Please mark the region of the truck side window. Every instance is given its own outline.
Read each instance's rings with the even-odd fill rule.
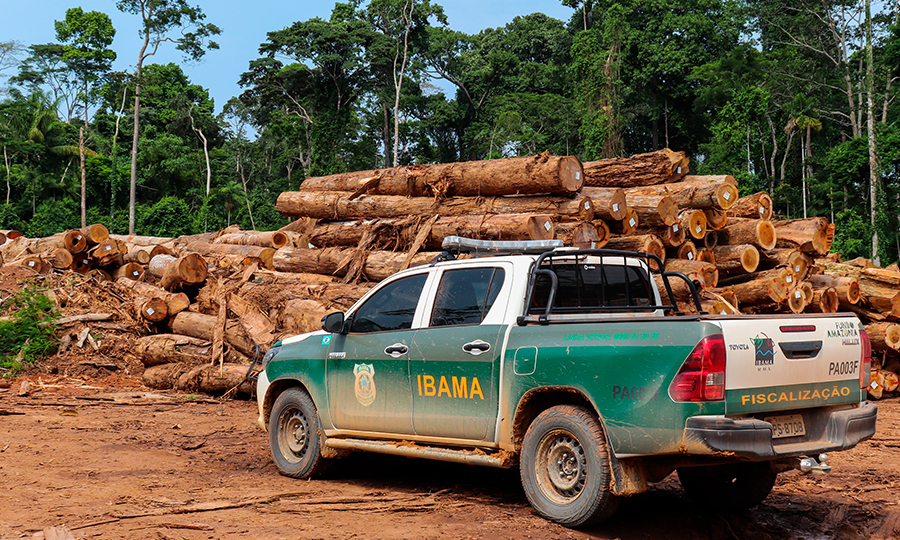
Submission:
[[[652,289],[647,280],[646,271],[638,267],[607,264],[582,264],[564,264],[548,266],[556,273],[558,282],[557,293],[553,307],[563,312],[568,311],[582,312],[600,310],[604,307],[646,306],[656,302],[652,297]],[[530,310],[534,313],[542,311],[546,308],[551,286],[550,279],[545,275],[538,275]]]
[[[437,291],[431,318],[430,326],[443,326],[473,324],[480,324],[497,298],[504,280],[505,272],[502,268],[469,268],[471,269],[449,270],[444,272]]]
[[[407,329],[411,328],[415,312],[427,277],[426,272],[394,281],[384,286],[355,311],[350,329],[350,333],[364,333]]]

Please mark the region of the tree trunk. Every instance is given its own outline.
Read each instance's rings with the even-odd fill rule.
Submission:
[[[589,221],[593,219],[593,207],[589,198],[582,196],[571,198],[555,196],[507,197],[453,197],[440,200],[428,197],[411,197],[387,195],[364,195],[353,199],[352,193],[316,191],[312,192],[283,192],[277,199],[276,210],[283,215],[342,221],[346,220],[437,215],[447,216],[460,215],[509,214],[533,213],[554,215],[561,220]]]
[[[888,322],[879,322],[866,325],[865,330],[871,342],[872,349],[879,351],[891,350],[896,351],[900,351],[900,324]]]
[[[300,190],[304,192],[320,191],[359,192],[374,195],[386,195],[422,197],[445,196],[500,196],[504,195],[550,193],[568,195],[579,191],[584,183],[584,172],[579,160],[572,156],[553,156],[545,152],[534,156],[430,165],[416,165],[307,178],[301,185]]]
[[[729,285],[738,299],[742,308],[745,306],[756,306],[773,302],[779,303],[785,300],[788,294],[788,287],[783,277],[776,274],[767,274],[759,274],[755,279],[741,283]]]
[[[255,245],[242,245],[223,243],[195,242],[187,243],[183,248],[184,251],[195,252],[205,256],[211,256],[217,254],[224,254],[239,255],[243,257],[254,257],[262,261],[267,269],[273,270],[272,259],[276,250],[272,248],[262,247]]]
[[[834,229],[825,217],[815,217],[817,218],[800,219],[771,222],[777,234],[777,242],[775,247],[784,248],[794,248],[809,253],[827,254],[830,249],[833,238]]]
[[[585,187],[581,189],[581,194],[591,199],[595,218],[613,221],[621,220],[625,218],[627,209],[627,204],[624,190],[617,188]]]
[[[707,218],[703,210],[682,210],[678,215],[678,223],[681,228],[685,229],[692,239],[697,240],[701,240],[705,237],[707,230]]]
[[[145,367],[149,367],[171,363],[183,363],[193,365],[209,363],[210,343],[204,340],[184,335],[170,334],[158,334],[141,337],[135,340],[133,353],[140,358]]]
[[[566,246],[572,246],[581,249],[598,249],[604,247],[607,243],[609,239],[609,229],[600,229],[591,222],[567,222],[556,225],[556,238],[561,239]]]
[[[799,279],[806,279],[813,264],[813,259],[808,255],[799,250],[788,248],[765,250],[760,252],[761,258],[772,266],[787,266],[792,268],[794,275]]]
[[[707,220],[707,225],[708,229],[716,230],[720,230],[726,226],[728,222],[727,212],[723,210],[715,208],[708,208],[703,210]]]
[[[635,210],[631,208],[627,208],[625,217],[620,221],[611,221],[606,223],[611,232],[611,233],[623,235],[634,235],[640,224],[640,219]]]
[[[57,249],[46,252],[41,256],[42,259],[53,267],[59,269],[67,269],[71,266],[74,259],[72,253],[63,248],[57,248]]]
[[[711,208],[730,209],[738,199],[738,190],[736,186],[725,182],[711,182],[693,182],[689,183],[683,182],[631,188],[626,189],[626,199],[631,194],[650,196],[659,196],[668,195],[674,198],[679,209],[691,208],[696,209]]]
[[[661,261],[665,262],[665,248],[663,243],[657,236],[650,234],[645,235],[625,236],[612,236],[607,243],[606,248],[618,250],[622,250],[640,252],[651,254],[657,256]]]
[[[143,267],[136,263],[128,263],[119,267],[113,271],[112,275],[116,281],[122,278],[135,281],[140,281],[143,279],[145,271]]]
[[[760,253],[753,245],[745,244],[739,245],[725,245],[717,247],[713,249],[716,261],[716,266],[720,271],[730,273],[751,273],[755,272],[760,261]]]
[[[284,232],[276,231],[261,232],[251,231],[243,231],[239,233],[224,234],[216,238],[213,243],[259,246],[277,249],[284,247],[288,244],[288,237]]]
[[[657,236],[663,243],[666,248],[676,248],[684,243],[686,239],[686,229],[676,222],[670,226],[662,228],[658,227],[646,228],[639,228],[634,232],[637,234],[652,234]]]
[[[407,253],[378,251],[368,253],[351,249],[334,248],[316,249],[290,248],[283,248],[278,250],[273,258],[273,265],[276,270],[283,272],[296,272],[344,276],[355,257],[363,257],[362,263],[364,276],[373,281],[380,281],[401,270],[408,257]],[[409,266],[428,264],[440,252],[422,252],[414,255]]]
[[[633,210],[639,215],[640,222],[643,226],[664,227],[671,225],[677,221],[678,211],[677,205],[675,201],[671,196],[663,195],[643,195],[635,193],[630,193],[626,191],[626,201],[629,209]]]
[[[167,255],[158,255],[152,258],[148,266],[150,273],[159,278],[161,287],[166,290],[172,292],[182,287],[186,284],[196,284],[204,282],[207,276],[207,267],[205,262],[199,255],[192,253],[180,258]]]
[[[771,196],[765,192],[759,192],[754,194],[738,199],[734,205],[728,209],[728,215],[735,217],[753,218],[767,220],[771,220],[773,213],[773,202]]]
[[[698,260],[698,251],[695,244],[691,240],[687,240],[676,248],[668,249],[667,252],[667,260],[674,259],[672,258],[691,260]]]
[[[150,322],[160,322],[168,316],[167,304],[160,298],[153,298],[137,297],[135,300],[135,307],[139,315],[144,319]]]
[[[687,173],[689,160],[683,152],[674,152],[668,149],[632,156],[629,158],[614,158],[584,163],[585,185],[599,187],[631,187],[652,185],[677,181],[684,177]]]
[[[216,327],[217,316],[198,313],[190,311],[182,311],[173,317],[169,317],[166,322],[173,333],[195,337],[212,342]],[[256,352],[255,345],[245,332],[237,320],[227,320],[225,327],[224,340],[243,354],[252,358]]]
[[[166,303],[168,316],[173,316],[189,308],[190,304],[190,299],[183,293],[171,293],[163,289],[150,284],[125,278],[117,278],[116,283],[120,286],[132,290],[138,295],[151,298],[160,298]]]
[[[776,236],[775,229],[772,222],[762,220],[738,218],[729,219],[729,224],[725,227],[718,231],[718,238],[720,243],[733,245],[744,244],[752,244],[764,250],[773,249],[776,245]]]
[[[666,268],[667,271],[676,271],[686,274],[690,279],[699,281],[704,288],[715,288],[718,284],[719,273],[715,265],[705,262],[697,260],[677,259],[671,259],[667,261]]]
[[[150,251],[145,249],[140,249],[135,246],[126,246],[126,252],[124,255],[123,260],[127,263],[134,263],[142,265],[148,264],[151,258],[150,255]]]
[[[806,312],[815,313],[834,313],[838,311],[840,303],[838,295],[835,288],[830,287],[813,289],[813,295],[812,299],[806,308]]]
[[[814,274],[807,276],[806,280],[813,285],[814,288],[834,288],[841,304],[857,304],[861,298],[859,280],[853,277],[846,277],[823,274]]]

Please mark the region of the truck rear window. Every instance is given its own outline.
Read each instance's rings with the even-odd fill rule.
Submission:
[[[570,312],[575,313],[604,311],[604,308],[617,308],[633,306],[648,306],[654,304],[653,290],[648,281],[647,272],[642,267],[604,264],[571,263],[546,265],[555,272],[558,280],[558,289],[553,305],[553,311],[563,313]],[[551,287],[551,280],[548,275],[538,274],[529,313],[535,314],[546,309]]]

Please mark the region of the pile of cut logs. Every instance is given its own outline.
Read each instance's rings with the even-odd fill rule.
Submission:
[[[733,176],[689,176],[689,162],[683,152],[665,151],[583,163],[576,158],[548,154],[486,161],[400,167],[308,178],[296,192],[282,192],[275,206],[280,213],[297,219],[277,232],[227,230],[189,237],[169,238],[106,235],[99,225],[42,239],[9,238],[0,250],[10,265],[25,265],[39,272],[70,270],[134,290],[144,320],[169,334],[145,336],[135,350],[147,367],[144,379],[154,386],[190,387],[194,370],[227,357],[242,364],[282,336],[319,329],[321,315],[348,307],[375,283],[404,268],[429,262],[439,253],[442,240],[449,235],[495,240],[562,239],[566,245],[644,251],[663,259],[667,270],[679,270],[701,285],[702,310],[712,313],[784,313],[853,311],[864,321],[873,346],[873,399],[897,389],[900,348],[900,272],[897,267],[875,268],[865,259],[842,262],[838,254],[829,254],[835,227],[824,218],[778,220],[773,217],[772,199],[764,191],[741,197]],[[684,312],[696,312],[685,285],[673,282],[674,303]]]

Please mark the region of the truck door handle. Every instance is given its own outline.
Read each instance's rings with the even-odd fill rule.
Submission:
[[[389,346],[384,349],[385,354],[397,358],[408,352],[408,347],[400,343],[396,343]]]
[[[467,343],[462,346],[463,350],[468,353],[476,356],[481,354],[490,350],[491,346],[490,343],[485,342],[479,339],[472,342]]]

